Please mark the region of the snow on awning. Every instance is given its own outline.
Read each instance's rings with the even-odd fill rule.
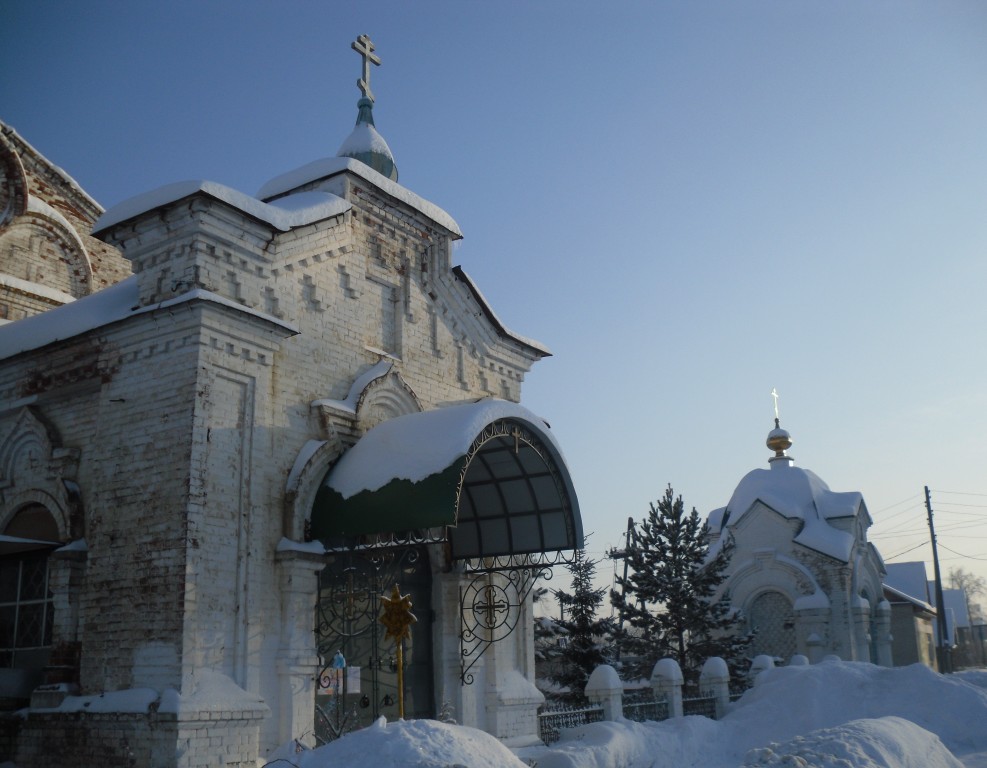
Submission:
[[[328,543],[378,534],[449,526],[453,557],[457,559],[571,550],[583,545],[582,526],[576,496],[565,461],[547,423],[517,404],[491,399],[393,418],[372,429],[340,459],[324,479],[314,502],[311,520],[312,536]]]
[[[4,534],[0,534],[0,555],[8,555],[20,552],[32,551],[42,549],[54,549],[62,546],[61,542],[29,538]]]

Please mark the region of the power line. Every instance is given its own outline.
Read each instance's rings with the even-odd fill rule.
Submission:
[[[928,542],[924,541],[919,544],[889,557],[885,558],[886,561],[894,559],[926,545]]]
[[[960,557],[973,560],[983,561],[987,561],[987,557],[981,556],[974,556],[966,555],[950,548],[940,543],[939,546],[944,549]]]
[[[917,509],[921,509],[921,504],[915,504],[892,514],[879,520],[874,520],[874,525],[886,523],[899,517],[904,514],[911,512]],[[879,512],[875,512],[874,515],[880,514]]]
[[[885,507],[879,510],[875,510],[874,514],[886,511],[895,507],[913,500],[913,499],[920,498],[920,494],[916,494],[914,495],[895,503]]]

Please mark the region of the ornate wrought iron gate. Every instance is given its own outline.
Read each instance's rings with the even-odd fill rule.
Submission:
[[[378,621],[381,597],[397,583],[402,593],[412,595],[412,608],[419,621],[413,626],[411,641],[405,647],[405,717],[433,717],[431,641],[431,572],[425,547],[409,547],[388,550],[338,553],[320,575],[316,620],[317,647],[320,661],[315,704],[316,738],[319,743],[328,742],[347,732],[367,726],[380,716],[397,719],[397,670],[394,644],[383,640],[385,629]]]

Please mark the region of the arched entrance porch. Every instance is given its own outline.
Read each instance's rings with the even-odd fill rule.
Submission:
[[[582,527],[575,493],[565,462],[546,422],[515,404],[494,399],[393,418],[368,431],[326,475],[316,496],[311,519],[311,536],[323,542],[333,561],[320,583],[319,608],[341,620],[339,605],[362,611],[366,625],[376,622],[377,589],[390,586],[392,573],[403,594],[416,588],[421,596],[414,604],[419,620],[413,631],[411,665],[423,661],[432,682],[430,701],[418,691],[418,716],[434,716],[451,698],[459,703],[460,721],[496,730],[497,717],[486,719],[488,706],[451,689],[471,685],[481,670],[484,686],[493,690],[506,680],[533,680],[533,649],[525,623],[530,617],[530,591],[536,578],[564,553],[582,546]],[[360,683],[372,685],[364,710],[373,711],[375,696],[386,696],[388,658],[378,643],[376,655],[362,654],[376,671],[376,684],[369,673]],[[343,635],[336,631],[319,639],[324,661],[331,670],[330,648]],[[349,692],[336,706],[348,712],[364,703]],[[427,561],[427,566],[408,574],[401,566],[416,551],[415,562]],[[366,586],[353,595],[346,592],[359,576]],[[324,679],[337,681],[341,674],[330,671]],[[486,665],[497,665],[496,675],[486,673]],[[371,650],[375,640],[364,633]]]

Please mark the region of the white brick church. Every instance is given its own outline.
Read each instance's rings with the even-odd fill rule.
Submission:
[[[523,376],[549,351],[505,327],[467,274],[450,262],[452,243],[463,236],[451,215],[399,184],[394,158],[374,125],[368,65],[380,63],[363,35],[353,44],[365,63],[356,126],[337,154],[273,179],[254,197],[210,181],[171,184],[103,212],[80,188],[6,126],[0,144],[0,315],[0,458],[0,706],[22,714],[0,719],[0,743],[19,766],[248,766],[294,738],[311,745],[383,717],[398,718],[398,672],[403,672],[406,717],[450,716],[518,745],[537,739],[530,587],[538,570],[583,543],[578,503],[566,465],[547,422],[520,406]],[[379,624],[380,600],[396,583],[417,617],[398,670],[396,647]]]

